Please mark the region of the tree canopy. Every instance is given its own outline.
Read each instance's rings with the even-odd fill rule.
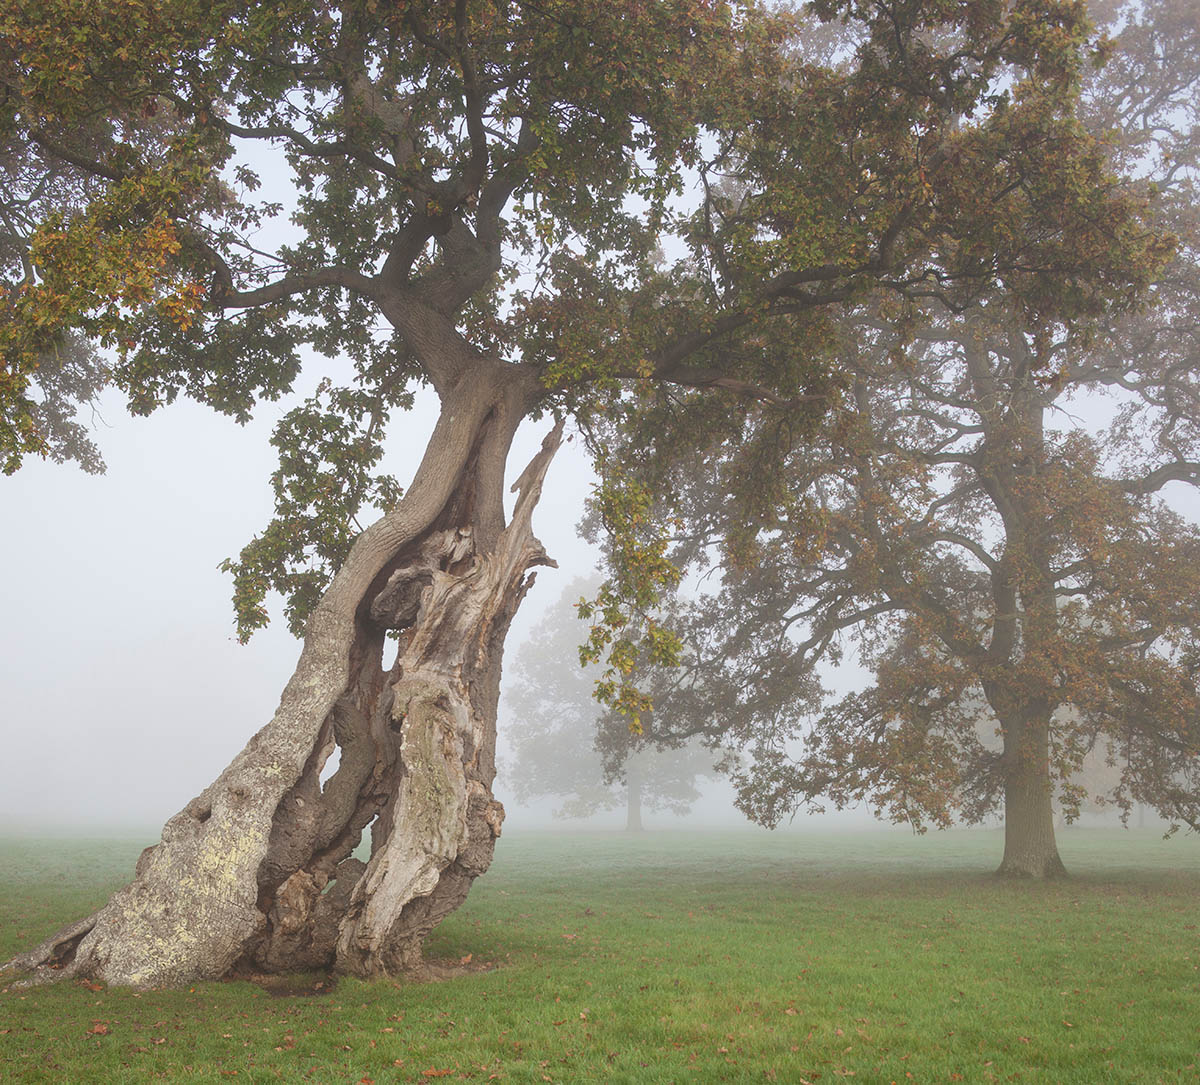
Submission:
[[[98,5],[8,3],[3,11],[0,134],[9,171],[3,300],[3,448],[11,471],[28,452],[68,452],[43,406],[89,395],[100,375],[146,412],[185,393],[239,417],[291,388],[306,349],[353,360],[354,385],[325,387],[279,425],[278,515],[233,568],[242,634],[262,623],[266,588],[283,589],[297,630],[347,549],[360,507],[395,503],[396,484],[373,473],[390,419],[406,407],[414,380],[445,390],[485,356],[542,388],[542,407],[571,409],[589,387],[637,377],[788,403],[825,392],[821,313],[880,284],[897,295],[968,299],[998,277],[1032,309],[1086,310],[1136,289],[1151,254],[1131,200],[1113,191],[1102,158],[1073,115],[1073,89],[1093,47],[1081,4],[1032,0],[1012,6],[817,4],[803,15],[706,2],[577,4],[417,3],[391,7],[119,0]],[[107,347],[104,366],[65,389],[49,363],[69,336]],[[847,22],[832,64],[815,62],[798,43],[816,17]],[[665,237],[687,249],[664,263]]]
[[[654,732],[668,739],[697,734],[748,746],[754,758],[737,776],[743,809],[770,825],[806,804],[867,802],[882,816],[924,827],[1006,811],[1013,850],[1026,812],[1038,806],[1038,858],[1012,858],[1015,873],[1058,871],[1049,809],[1055,785],[1070,817],[1086,797],[1076,781],[1085,757],[1097,753],[1118,768],[1100,798],[1127,814],[1135,803],[1149,803],[1175,823],[1200,824],[1200,703],[1194,677],[1200,643],[1200,532],[1161,500],[1164,486],[1200,483],[1198,432],[1196,181],[1200,38],[1179,4],[1167,2],[1116,12],[1123,21],[1111,65],[1087,80],[1083,114],[1117,166],[1142,174],[1130,187],[1153,191],[1159,228],[1178,237],[1176,256],[1153,285],[1153,305],[1109,324],[1037,313],[1005,290],[987,291],[963,307],[875,299],[841,318],[836,351],[845,380],[820,429],[798,442],[764,414],[736,440],[706,446],[704,457],[646,459],[642,418],[625,422],[626,462],[641,462],[661,495],[660,516],[676,518],[678,559],[704,563],[718,548],[724,583],[682,622],[686,665],[654,715]],[[875,681],[865,690],[834,701],[820,683],[816,665],[840,661],[850,642]],[[1107,422],[1089,427],[1072,415],[1083,394],[1114,391]]]

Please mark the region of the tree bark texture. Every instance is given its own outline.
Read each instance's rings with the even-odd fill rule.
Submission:
[[[310,620],[301,658],[275,715],[210,786],[165,824],[160,842],[142,853],[133,880],[97,912],[8,963],[36,980],[75,976],[140,988],[177,985],[243,970],[276,972],[329,967],[360,976],[410,972],[419,966],[423,939],[443,917],[462,903],[474,878],[488,869],[504,811],[491,795],[502,646],[510,623],[538,564],[552,564],[532,532],[531,519],[546,469],[561,439],[561,427],[552,431],[513,489],[520,492],[510,524],[504,521],[502,482],[510,442],[529,405],[529,390],[496,371],[490,380],[477,371],[443,398],[443,411],[413,484],[399,505],[360,536]],[[369,828],[372,849],[367,863],[350,856]],[[337,770],[321,777],[336,749]]]
[[[1048,759],[1048,722],[1036,721],[1011,724],[1005,727],[1005,850],[997,875],[1021,878],[1045,878],[1066,876],[1066,870],[1057,850]]]

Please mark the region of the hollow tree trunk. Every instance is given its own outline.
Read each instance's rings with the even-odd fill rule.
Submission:
[[[1028,721],[1015,720],[1006,722],[1004,759],[1005,777],[1005,848],[1002,862],[997,872],[1001,876],[1032,878],[1060,877],[1067,874],[1056,847],[1051,784],[1048,757],[1048,721],[1038,720]]]
[[[504,524],[502,478],[512,437],[534,394],[501,366],[489,373],[476,369],[443,399],[443,411],[411,488],[397,507],[360,536],[311,618],[301,657],[273,718],[208,788],[165,824],[160,843],[142,853],[132,882],[99,911],[8,963],[39,980],[78,975],[134,987],[177,985],[242,969],[277,971],[329,967],[360,976],[406,972],[419,966],[422,943],[435,924],[464,900],[472,880],[489,866],[504,810],[492,797],[496,710],[504,636],[538,564],[550,564],[529,523],[546,469],[561,439],[557,427],[513,488],[520,491],[511,523]],[[350,856],[369,826],[372,850],[367,864]],[[322,769],[337,748],[338,768],[322,783]]]

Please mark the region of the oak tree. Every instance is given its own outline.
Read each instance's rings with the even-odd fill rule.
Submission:
[[[681,526],[676,549],[682,560],[700,560],[720,547],[724,586],[695,606],[680,629],[689,647],[673,690],[654,714],[656,732],[672,741],[691,734],[746,746],[752,759],[736,776],[743,810],[769,825],[805,806],[867,802],[880,816],[925,828],[1004,812],[1006,844],[1000,873],[1038,877],[1064,873],[1055,842],[1052,801],[1057,792],[1069,818],[1089,796],[1128,814],[1136,803],[1149,804],[1175,825],[1200,826],[1200,700],[1194,676],[1200,651],[1200,532],[1162,498],[1166,486],[1200,484],[1200,216],[1197,211],[1200,27],[1189,4],[1162,0],[1110,12],[1119,33],[1112,62],[1088,81],[1083,115],[1136,188],[1156,191],[1155,216],[1178,239],[1175,256],[1152,287],[1153,305],[1108,325],[1084,318],[1067,323],[1004,291],[990,291],[962,307],[882,300],[844,315],[837,349],[846,383],[821,432],[796,441],[776,418],[761,414],[738,441],[646,468]],[[838,699],[823,688],[817,668],[853,651],[874,678],[867,688]],[[1097,757],[1113,767],[1098,794],[1087,795],[1080,769]],[[634,417],[624,424],[632,460],[642,455],[642,425],[664,425]],[[1111,393],[1097,423],[1078,417],[1102,393]]]

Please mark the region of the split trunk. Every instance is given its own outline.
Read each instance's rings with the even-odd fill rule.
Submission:
[[[400,505],[361,535],[310,620],[302,656],[275,715],[214,782],[165,825],[160,842],[142,853],[133,880],[100,910],[8,964],[41,979],[78,976],[134,987],[170,986],[242,971],[278,972],[329,967],[360,976],[411,972],[420,965],[422,943],[435,925],[463,901],[474,878],[488,869],[504,811],[492,796],[498,694],[503,638],[538,564],[552,564],[531,530],[531,515],[561,434],[556,428],[513,488],[519,492],[511,522],[504,522],[503,477],[511,439],[537,392],[497,366],[491,375],[474,370],[443,398],[442,413],[412,486]],[[351,854],[369,831],[371,853],[366,863]],[[336,752],[336,771],[322,772]]]

